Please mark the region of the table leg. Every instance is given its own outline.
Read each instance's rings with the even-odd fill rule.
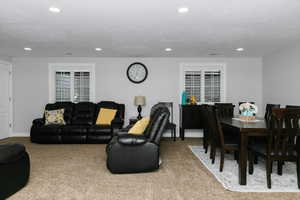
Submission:
[[[184,140],[184,128],[180,128],[180,132],[181,140]]]
[[[246,185],[247,183],[247,160],[248,152],[247,148],[248,144],[248,138],[247,134],[240,133],[240,144],[239,161],[239,181],[240,185]]]
[[[173,141],[176,141],[176,126],[173,131],[174,131]]]

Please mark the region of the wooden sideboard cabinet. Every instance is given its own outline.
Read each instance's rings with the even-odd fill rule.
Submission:
[[[181,105],[180,103],[179,107],[180,115],[180,120],[179,124],[180,128],[180,136],[183,141],[185,137],[185,129],[204,129],[205,127],[205,122],[203,116],[203,105]]]

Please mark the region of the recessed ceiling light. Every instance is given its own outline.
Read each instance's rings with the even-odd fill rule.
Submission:
[[[189,12],[189,8],[187,7],[181,7],[179,8],[178,9],[178,13],[185,13]]]
[[[173,50],[170,48],[166,48],[165,51],[167,52],[171,52]]]
[[[61,11],[59,8],[52,6],[50,8],[49,6],[49,11],[55,13],[60,13]]]
[[[238,52],[244,51],[244,48],[237,48],[236,51],[240,51]]]
[[[216,53],[210,53],[207,55],[211,56],[215,56],[220,55],[222,54]]]
[[[102,49],[100,48],[95,48],[95,51],[102,51]]]
[[[32,51],[32,48],[28,47],[24,47],[24,50],[27,51]]]

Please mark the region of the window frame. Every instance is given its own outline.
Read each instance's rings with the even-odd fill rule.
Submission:
[[[207,104],[222,103],[226,102],[226,64],[224,63],[181,63],[180,65],[179,90],[179,102],[181,102],[181,97],[182,93],[185,89],[185,72],[188,71],[220,71],[221,73],[221,89],[220,93],[221,97],[221,101],[219,102],[204,102],[203,99],[205,95],[205,78],[204,73],[201,73],[201,100],[197,103],[203,104]]]
[[[91,63],[49,63],[48,65],[49,91],[49,102],[53,104],[56,100],[56,96],[55,98],[56,93],[56,89],[55,78],[56,72],[71,72],[71,74],[75,72],[89,72],[90,74],[90,92],[89,101],[91,102],[95,102],[95,64]],[[71,80],[72,87],[74,87],[74,79],[73,81]],[[70,101],[74,102],[74,100],[72,96]],[[74,88],[70,90],[74,90]],[[71,78],[72,79],[75,77]]]

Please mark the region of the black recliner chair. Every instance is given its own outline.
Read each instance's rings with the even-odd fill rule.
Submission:
[[[29,156],[25,149],[24,145],[13,143],[7,143],[5,144],[0,144],[0,199],[5,199],[18,191],[26,185],[28,181],[30,172],[30,161]]]
[[[143,135],[122,134],[115,136],[112,140],[107,146],[106,150],[107,154],[107,168],[113,173],[131,173],[148,172],[153,171],[159,168],[159,145],[161,137],[166,128],[169,118],[170,114],[168,108],[161,105],[157,105],[153,107],[150,116],[150,122]]]

